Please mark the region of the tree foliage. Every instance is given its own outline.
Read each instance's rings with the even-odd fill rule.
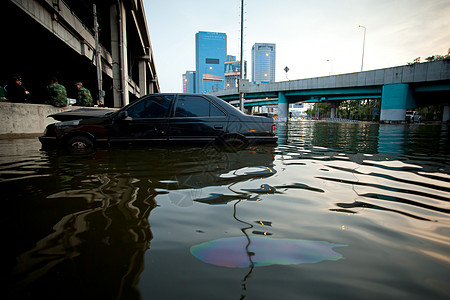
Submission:
[[[450,47],[447,52],[447,54],[443,55],[434,55],[430,56],[425,59],[427,63],[428,62],[443,60],[450,60]],[[417,58],[412,61],[414,62],[409,62],[408,65],[411,65],[416,64],[421,62],[421,57],[417,57]]]

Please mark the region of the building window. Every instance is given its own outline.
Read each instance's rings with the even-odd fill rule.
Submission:
[[[219,64],[219,59],[206,58],[206,64]]]

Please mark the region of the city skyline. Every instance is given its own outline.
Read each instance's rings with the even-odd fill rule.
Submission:
[[[425,58],[432,55],[445,54],[450,46],[450,0],[437,0],[425,2],[417,0],[399,0],[394,2],[386,0],[368,0],[364,1],[346,0],[339,1],[323,0],[318,2],[304,3],[292,0],[283,0],[275,3],[265,0],[256,1],[247,0],[245,5],[244,38],[244,60],[250,61],[251,48],[254,43],[267,42],[275,43],[277,47],[276,81],[286,81],[285,66],[289,68],[288,78],[292,80],[312,77],[359,72],[361,68],[361,58],[363,42],[363,29],[355,24],[362,25],[367,29],[365,43],[364,70],[369,70],[404,65],[418,57]],[[158,76],[162,91],[169,92],[181,92],[180,76],[188,70],[195,70],[195,44],[192,37],[199,31],[227,32],[228,40],[227,54],[240,56],[240,0],[229,1],[225,7],[222,1],[217,0],[188,2],[173,0],[167,0],[162,3],[151,0],[143,0]]]

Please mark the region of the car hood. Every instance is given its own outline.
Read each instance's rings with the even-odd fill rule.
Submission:
[[[117,111],[117,109],[105,108],[79,108],[81,109],[77,109],[63,112],[50,115],[47,117],[51,117],[59,121],[65,121],[85,119],[98,118],[100,118]]]

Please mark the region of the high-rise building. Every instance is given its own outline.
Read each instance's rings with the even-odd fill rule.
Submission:
[[[183,79],[183,92],[186,93],[196,93],[195,82],[196,81],[195,76],[196,71],[186,71],[186,73],[182,75]]]
[[[229,88],[233,88],[238,86],[238,79],[240,79],[240,61],[236,61],[236,56],[228,55],[227,54],[227,58],[225,62],[225,89]],[[247,63],[248,62],[244,61],[243,70],[244,68],[243,78],[245,79],[246,78],[247,68]]]
[[[227,37],[225,33],[211,32],[205,32],[201,31],[196,34],[196,93],[204,93],[223,89],[225,80],[224,75],[224,64],[226,59]]]
[[[252,83],[255,84],[275,82],[275,71],[276,49],[276,45],[272,43],[255,43],[252,49]]]

